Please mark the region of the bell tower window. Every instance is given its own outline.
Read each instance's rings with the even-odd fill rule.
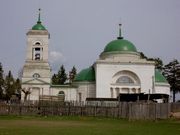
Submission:
[[[36,61],[41,60],[43,59],[42,55],[43,57],[43,48],[39,47],[34,47],[36,48],[33,48],[32,59],[34,60],[38,60]]]
[[[40,50],[42,49],[39,48],[35,48],[35,60],[40,60],[41,52]]]
[[[38,45],[36,46],[40,45],[40,42],[36,42],[35,45]]]
[[[42,42],[38,41],[35,41],[32,45],[32,60],[38,61],[43,60],[43,50],[44,46],[43,46]]]

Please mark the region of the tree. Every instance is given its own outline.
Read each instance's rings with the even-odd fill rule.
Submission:
[[[72,69],[69,73],[69,83],[72,83],[74,80],[77,73],[77,71],[74,65]]]
[[[153,60],[155,61],[155,65],[156,69],[158,69],[162,71],[163,69],[163,61],[159,58],[154,58]]]
[[[3,68],[1,62],[0,65],[0,99],[4,98],[3,97],[3,93],[4,87],[3,89],[4,83],[3,72]]]
[[[173,102],[175,102],[175,94],[178,92],[180,92],[180,65],[178,61],[179,60],[174,59],[174,60],[170,62],[166,65],[164,66],[163,70],[163,74],[166,78],[170,85],[170,88],[173,93]]]
[[[142,52],[140,52],[140,57],[143,59],[148,59],[148,57]]]
[[[54,73],[51,79],[52,80],[52,84],[58,84],[58,76],[55,74]]]
[[[19,78],[17,78],[14,85],[15,89],[15,93],[18,98],[20,99],[21,93],[21,82]]]
[[[5,97],[7,101],[10,100],[11,97],[14,93],[15,95],[15,90],[14,79],[12,74],[11,71],[9,71],[7,76],[6,76],[4,85],[6,86],[4,86],[5,90]]]
[[[67,74],[65,73],[65,69],[63,65],[62,65],[59,70],[57,76],[58,80],[58,84],[64,84],[66,82],[67,78]]]
[[[27,101],[27,96],[31,94],[30,89],[30,88],[25,89],[27,88],[23,88],[22,91],[24,94],[24,101]]]
[[[149,61],[154,61],[155,63],[155,68],[161,70],[163,69],[163,61],[159,58],[149,58],[146,56],[145,56],[143,52],[140,52],[140,57]]]

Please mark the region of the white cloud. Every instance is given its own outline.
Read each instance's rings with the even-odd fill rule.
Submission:
[[[53,51],[51,51],[50,54],[50,63],[60,63],[65,62],[65,58],[61,52]]]

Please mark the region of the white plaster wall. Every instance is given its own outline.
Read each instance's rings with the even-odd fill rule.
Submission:
[[[36,63],[32,62],[26,62],[23,68],[23,72],[22,83],[24,83],[25,82],[33,79],[33,75],[36,73],[38,73],[40,76],[39,80],[40,79],[48,83],[50,83],[50,79],[51,75],[50,67],[48,63],[40,62],[37,63],[36,61]]]
[[[96,92],[95,88],[96,90],[95,83],[90,83],[86,82],[88,83],[78,83],[77,96],[77,101],[79,101],[79,97],[78,93],[81,93],[82,95],[82,100],[80,101],[86,101],[86,98],[95,98],[96,96]]]
[[[151,94],[152,92],[152,78],[154,75],[154,65],[150,64],[140,64],[126,63],[122,63],[118,62],[120,63],[109,63],[111,64],[105,63],[96,63],[95,67],[96,77],[96,97],[98,98],[102,97],[106,98],[110,98],[111,97],[110,90],[112,79],[113,76],[118,72],[125,70],[130,71],[134,73],[139,77],[141,84],[141,93],[149,93],[149,89]]]
[[[27,100],[39,100],[39,96],[46,95],[50,95],[50,92],[49,85],[38,85],[26,84],[22,84],[22,88],[26,90],[30,89],[30,92],[32,92],[28,95]],[[24,94],[25,93],[21,92],[21,100],[24,100]]]
[[[27,36],[27,51],[26,60],[32,60],[32,49],[37,46],[33,45],[36,43],[34,42],[39,42],[42,44],[38,47],[42,47],[43,48],[43,52],[47,52],[47,53],[43,53],[43,59],[44,61],[48,61],[48,50],[49,41],[49,37],[48,33],[44,35],[45,34],[41,35],[39,32],[40,35],[37,34],[33,35],[35,34],[31,35],[32,34],[28,35]],[[31,31],[33,34],[33,32],[35,33],[32,29]]]
[[[165,94],[170,95],[170,88],[169,84],[160,83],[156,83],[155,86],[155,93],[160,94]]]
[[[51,89],[51,95],[53,96],[57,96],[58,95],[59,91],[63,91],[65,94],[65,101],[76,101],[77,92],[76,88],[66,87],[53,87],[49,88]]]

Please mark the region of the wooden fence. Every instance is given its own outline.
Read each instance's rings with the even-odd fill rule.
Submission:
[[[178,103],[171,103],[171,112],[176,113],[176,112],[180,112],[180,102],[176,102]]]
[[[88,103],[79,103],[75,102],[71,103],[64,103],[64,104],[57,102],[38,102],[40,103],[28,104],[0,104],[0,115],[47,115],[68,116],[92,116],[97,117],[95,116],[106,117],[122,118],[133,119],[149,119],[153,120],[160,119],[165,119],[169,118],[171,110],[171,104],[169,103],[147,103],[127,102],[123,102],[111,104],[106,103],[93,105]]]

